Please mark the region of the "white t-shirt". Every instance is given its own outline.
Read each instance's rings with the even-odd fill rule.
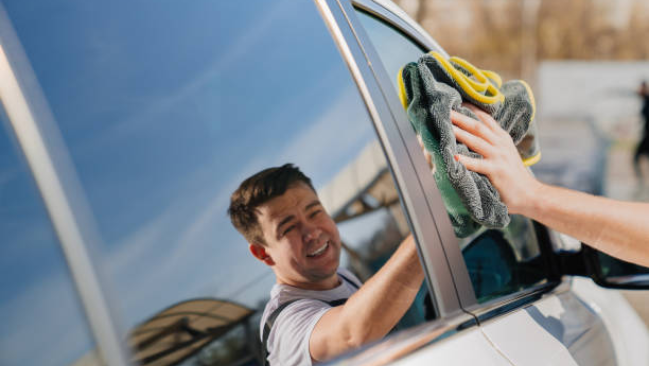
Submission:
[[[275,320],[268,337],[267,346],[269,352],[268,361],[271,366],[295,366],[312,365],[312,360],[310,355],[309,346],[310,335],[321,316],[332,307],[325,302],[349,298],[357,289],[341,277],[341,284],[333,289],[324,291],[306,290],[276,283],[271,290],[270,299],[266,306],[261,318],[260,335],[263,342],[263,331],[266,320],[270,314],[282,304],[292,300],[299,299],[282,310]],[[361,283],[351,272],[339,268],[338,272],[360,287]]]

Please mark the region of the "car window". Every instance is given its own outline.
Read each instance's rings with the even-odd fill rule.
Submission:
[[[95,342],[92,336],[57,238],[35,184],[22,155],[18,152],[17,143],[10,135],[11,131],[3,112],[0,107],[0,267],[2,271],[0,278],[0,312],[2,319],[0,330],[0,365],[73,365],[83,361],[85,365],[101,365],[99,357],[94,351]]]
[[[533,224],[530,220],[520,216],[512,216],[510,224],[503,229],[480,228],[469,237],[459,239],[460,245],[478,301],[483,302],[545,282],[545,269],[542,264],[538,242]],[[397,90],[396,77],[401,67],[410,62],[414,62],[426,52],[403,32],[382,20],[361,10],[357,10],[356,14],[378,54],[385,69]]]
[[[356,13],[361,23],[368,34],[393,84],[395,90],[398,90],[397,81],[397,73],[403,66],[410,62],[416,62],[422,55],[428,51],[420,46],[397,28],[363,11],[358,10]]]
[[[102,239],[101,264],[109,277],[135,361],[141,363],[238,364],[259,362],[259,319],[275,280],[270,268],[251,256],[245,239],[234,229],[226,213],[231,193],[250,175],[268,167],[294,163],[312,179],[322,203],[337,223],[344,245],[342,263],[364,281],[382,266],[409,230],[387,162],[366,109],[355,84],[313,2],[255,0],[243,7],[232,1],[157,2],[153,12],[149,1],[88,2],[63,0],[55,4],[10,1],[5,6],[67,146]],[[424,321],[424,291],[401,323],[402,328]]]

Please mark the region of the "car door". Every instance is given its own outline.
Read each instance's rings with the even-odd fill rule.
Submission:
[[[264,168],[293,162],[309,175],[325,207],[337,223],[346,250],[340,262],[363,279],[371,275],[411,231],[418,244],[428,277],[420,296],[400,326],[406,332],[417,332],[418,338],[393,338],[399,349],[443,341],[453,349],[476,348],[467,361],[491,360],[490,365],[508,365],[479,332],[474,317],[462,310],[441,242],[409,155],[417,146],[413,139],[406,147],[359,44],[349,37],[351,33],[336,2],[250,1],[243,7],[233,2],[196,1],[190,3],[168,2],[156,4],[154,12],[147,1],[80,2],[71,0],[54,3],[5,2],[0,10],[0,40],[7,61],[0,70],[3,80],[15,79],[16,85],[2,97],[11,125],[16,127],[27,155],[36,148],[38,156],[29,163],[37,179],[62,246],[77,245],[66,254],[78,287],[87,289],[90,279],[77,269],[80,253],[91,252],[83,265],[90,266],[102,279],[91,285],[103,298],[87,300],[86,307],[102,357],[97,357],[94,343],[86,340],[64,364],[106,360],[111,365],[127,364],[260,364],[259,319],[275,279],[271,270],[249,255],[246,242],[232,226],[226,214],[230,194],[244,178]],[[106,306],[115,309],[99,318],[96,313]],[[53,186],[61,189],[50,199]]]
[[[435,220],[443,239],[445,251],[454,274],[454,279],[463,307],[477,317],[482,333],[512,364],[557,365],[610,365],[616,363],[615,353],[608,331],[597,312],[582,301],[570,290],[569,281],[559,278],[553,269],[550,240],[543,227],[523,217],[513,216],[512,221],[506,228],[499,230],[482,229],[468,238],[456,238],[445,212],[436,211]],[[431,43],[419,28],[403,21],[405,14],[394,15],[396,10],[386,1],[340,1],[348,12],[349,19],[375,71],[387,98],[396,99],[396,73],[403,64],[416,60],[416,54],[439,49],[437,43]],[[402,108],[396,103],[391,103],[397,123],[407,124]],[[439,205],[436,189],[428,189],[427,197],[431,203]],[[413,164],[420,164],[415,160],[423,160],[421,154],[412,154]],[[420,179],[429,183],[428,172],[420,172]]]
[[[327,209],[335,216],[347,245],[344,264],[367,277],[407,232],[415,234],[426,273],[432,315],[426,320],[422,314],[423,296],[413,309],[406,329],[367,354],[349,357],[384,357],[383,363],[413,356],[423,362],[432,357],[454,364],[476,363],[507,366],[511,363],[477,325],[476,316],[486,323],[504,312],[500,296],[494,310],[478,302],[464,258],[449,223],[414,136],[389,86],[390,81],[348,1],[321,0],[313,2],[249,2],[246,8],[227,2],[197,1],[190,4],[162,3],[152,13],[150,3],[133,1],[82,4],[75,1],[33,4],[16,1],[3,3],[0,37],[8,61],[2,64],[3,81],[14,77],[20,82],[2,100],[12,127],[20,127],[23,151],[41,154],[29,162],[45,201],[81,296],[99,350],[108,364],[125,364],[124,357],[135,364],[214,363],[260,364],[257,337],[258,318],[274,276],[249,257],[242,240],[224,216],[227,197],[241,179],[259,169],[293,160],[310,173]],[[93,358],[95,344],[87,339],[62,365]],[[529,290],[504,299],[511,311],[515,297],[534,298]],[[78,258],[87,251],[94,253],[92,264]],[[531,282],[541,293],[554,284]],[[17,334],[14,327],[7,332],[8,339]],[[52,185],[62,189],[52,196]],[[22,104],[8,97],[21,96]],[[96,282],[95,273],[105,275]]]

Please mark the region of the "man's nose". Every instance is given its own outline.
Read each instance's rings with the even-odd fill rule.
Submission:
[[[306,242],[317,239],[319,237],[320,233],[320,229],[315,225],[311,223],[305,222],[302,226],[302,232],[303,240]]]

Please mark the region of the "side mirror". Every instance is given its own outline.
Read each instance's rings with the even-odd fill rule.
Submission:
[[[558,275],[577,275],[591,278],[597,285],[607,288],[639,290],[649,290],[649,268],[637,265],[615,258],[586,245],[571,237],[546,228],[547,237],[552,245],[551,250],[555,253],[558,260]]]
[[[561,251],[556,253],[558,258],[560,275],[577,275],[591,278],[596,283],[600,286],[607,288],[639,290],[649,290],[649,268],[633,264],[610,256],[584,244],[581,244],[581,249],[573,251]]]
[[[589,269],[589,276],[600,286],[609,288],[628,289],[649,289],[649,268],[633,264],[610,256],[585,245],[583,245],[582,254],[586,263],[586,268]]]

